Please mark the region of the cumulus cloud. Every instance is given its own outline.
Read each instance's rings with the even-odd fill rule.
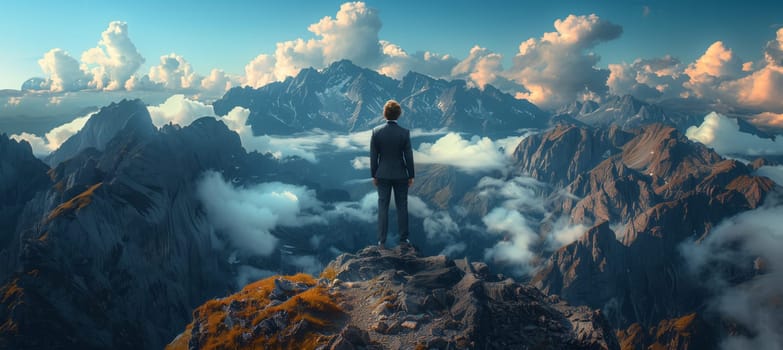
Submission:
[[[17,140],[24,140],[30,143],[32,147],[34,155],[38,157],[45,157],[53,151],[59,148],[62,143],[82,129],[94,112],[92,112],[84,116],[79,117],[67,123],[58,126],[45,133],[43,137],[30,133],[24,132],[17,134],[11,135],[11,138]]]
[[[683,85],[695,96],[731,106],[751,109],[763,114],[768,113],[783,114],[783,62],[781,62],[781,47],[783,47],[783,28],[776,31],[776,38],[768,42],[764,51],[764,60],[760,62],[744,62],[734,54],[732,50],[719,41],[712,44],[701,57],[687,67],[684,72],[689,76],[689,80]]]
[[[467,57],[452,67],[450,78],[455,79],[464,79],[469,85],[483,89],[486,85],[490,84],[499,89],[509,92],[517,92],[525,89],[524,87],[508,78],[510,71],[505,70],[502,63],[503,56],[488,49],[475,45],[470,51]]]
[[[508,158],[503,148],[488,137],[473,136],[470,140],[463,139],[459,134],[451,132],[432,143],[422,143],[417,150],[414,150],[414,159],[417,164],[441,164],[450,165],[469,173],[477,173],[505,169],[508,162]]]
[[[48,51],[38,62],[42,70],[48,77],[35,84],[34,90],[49,90],[53,92],[78,91],[89,89],[105,91],[119,90],[140,91],[168,90],[181,92],[186,91],[194,92],[194,96],[210,98],[220,96],[233,86],[239,84],[240,79],[229,75],[219,69],[214,69],[205,77],[198,74],[184,57],[173,53],[160,57],[160,64],[151,67],[148,74],[139,75],[135,74],[145,61],[130,38],[127,23],[113,20],[102,34],[97,46],[82,53],[80,62],[59,47]]]
[[[335,17],[327,16],[307,28],[317,37],[306,40],[300,38],[293,40],[278,43],[274,55],[261,54],[254,59],[245,67],[246,75],[246,84],[257,87],[272,81],[281,80],[288,76],[296,75],[302,68],[313,67],[320,68],[340,59],[348,59],[359,65],[369,67],[377,67],[381,60],[383,53],[378,37],[378,33],[381,27],[381,22],[376,10],[366,6],[364,2],[349,2],[341,5]]]
[[[521,43],[517,54],[514,58],[514,65],[508,74],[511,79],[524,86],[527,91],[520,92],[516,96],[528,99],[535,103],[548,108],[556,107],[587,95],[604,94],[607,90],[606,82],[610,72],[596,67],[600,57],[590,50],[600,43],[618,38],[622,32],[622,27],[601,19],[595,13],[587,16],[570,15],[564,19],[557,19],[554,24],[556,31],[544,33],[540,39],[531,38]]]
[[[209,74],[201,80],[200,84],[202,93],[212,96],[219,96],[223,94],[233,86],[238,85],[237,78],[229,75],[222,70],[218,69],[212,69]]]
[[[695,276],[706,278],[705,283],[712,287],[714,295],[710,303],[712,309],[718,312],[725,318],[739,324],[750,332],[730,335],[721,345],[723,349],[775,349],[783,347],[783,338],[779,331],[783,323],[780,301],[783,296],[783,257],[780,253],[783,249],[783,235],[779,229],[783,223],[783,208],[777,199],[773,199],[760,208],[745,212],[725,220],[713,229],[701,243],[687,242],[681,246],[681,251]],[[746,276],[743,282],[738,283],[738,277]],[[733,271],[732,276],[721,271]]]
[[[276,182],[266,183],[245,187],[237,187],[225,180],[221,174],[213,171],[206,171],[197,185],[197,195],[204,207],[207,217],[214,228],[228,235],[231,245],[245,253],[269,256],[274,250],[279,239],[271,233],[277,226],[297,227],[324,222],[318,215],[322,205],[316,198],[314,191],[303,187]]]
[[[177,94],[170,97],[160,105],[148,106],[148,110],[152,119],[153,124],[158,128],[170,123],[177,124],[181,126],[187,126],[195,120],[204,116],[215,116],[214,110],[212,106],[203,103],[199,101],[195,101],[187,98],[181,94]]]
[[[704,121],[701,125],[689,127],[686,131],[686,137],[694,141],[700,142],[713,149],[721,155],[747,155],[751,156],[768,155],[778,155],[783,154],[783,143],[771,139],[763,138],[752,134],[741,132],[737,120],[729,118],[716,112],[713,112],[704,117]]]
[[[676,58],[668,55],[660,58],[646,59],[637,59],[633,63],[609,64],[610,75],[607,80],[607,85],[611,94],[618,95],[630,94],[638,98],[650,101],[655,100],[680,97],[685,91],[683,84],[688,81],[688,76],[682,72],[682,63]]]
[[[81,57],[85,70],[89,71],[93,78],[89,86],[97,89],[116,90],[124,88],[125,84],[145,61],[129,37],[127,22],[113,21],[102,34],[97,46],[84,52]]]
[[[79,62],[67,52],[61,49],[56,48],[47,52],[38,62],[43,72],[49,76],[48,86],[50,90],[54,92],[77,91],[86,88],[92,79],[90,75],[81,70]]]
[[[169,89],[185,89],[192,88],[200,82],[201,78],[193,70],[191,65],[181,56],[174,53],[171,53],[160,57],[160,64],[150,68],[149,75],[151,81],[158,83]]]
[[[443,55],[427,51],[420,51],[410,54],[397,45],[387,41],[381,40],[383,56],[383,61],[377,69],[380,73],[397,79],[401,78],[410,71],[426,74],[438,78],[452,78],[451,72],[454,66],[458,63],[457,59],[447,54]]]

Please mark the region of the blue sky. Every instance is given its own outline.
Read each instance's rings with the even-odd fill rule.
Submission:
[[[596,46],[594,51],[602,57],[599,66],[646,57],[659,57],[669,53],[686,63],[698,58],[711,43],[720,40],[744,60],[761,60],[764,43],[773,39],[783,20],[783,2],[685,1],[546,1],[540,2],[502,1],[367,1],[367,5],[377,10],[383,25],[378,38],[393,42],[409,52],[429,50],[463,59],[475,44],[504,55],[504,65],[509,65],[521,41],[553,31],[553,22],[570,14],[583,15],[594,13],[604,20],[620,25],[624,31],[619,38]],[[260,53],[274,53],[276,42],[313,37],[306,27],[325,16],[334,16],[342,1],[256,1],[186,2],[141,0],[137,1],[40,1],[4,2],[0,7],[0,48],[0,89],[17,89],[26,78],[44,75],[37,62],[51,48],[62,48],[78,59],[82,52],[95,46],[107,24],[115,20],[127,22],[129,35],[145,60],[142,72],[158,62],[158,57],[173,52],[186,58],[198,73],[207,74],[211,68],[220,68],[231,74],[241,74],[248,62]]]

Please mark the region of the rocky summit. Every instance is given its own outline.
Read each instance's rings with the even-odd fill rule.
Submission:
[[[600,311],[584,307],[572,307],[555,297],[547,297],[536,288],[492,273],[485,263],[450,259],[444,256],[422,256],[414,247],[386,249],[371,246],[352,254],[342,254],[330,263],[317,279],[305,274],[271,277],[248,285],[241,291],[225,298],[208,301],[193,312],[193,322],[166,347],[170,350],[185,349],[313,348],[320,349],[620,349],[615,336]]]

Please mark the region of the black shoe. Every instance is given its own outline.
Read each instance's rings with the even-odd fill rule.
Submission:
[[[385,245],[384,243],[379,241],[378,244],[378,248],[381,249],[385,249]]]
[[[399,245],[406,248],[411,246],[411,241],[410,243],[409,239],[403,239],[405,240],[400,240]]]

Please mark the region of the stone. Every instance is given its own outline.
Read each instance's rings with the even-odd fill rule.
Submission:
[[[416,330],[418,326],[418,322],[408,320],[410,321],[406,321],[402,322],[401,326],[408,329],[412,330]]]

